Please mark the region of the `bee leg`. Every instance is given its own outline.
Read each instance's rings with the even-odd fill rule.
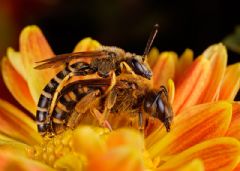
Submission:
[[[103,116],[101,115],[104,115],[95,108],[94,108],[91,110],[90,111],[94,117],[98,120],[100,126],[107,127],[111,132],[112,130],[112,128],[110,124],[107,120],[104,120],[102,121]]]
[[[73,129],[79,124],[83,116],[83,114],[87,114],[85,113],[89,112],[89,108],[91,110],[92,107],[96,106],[96,105],[98,102],[100,94],[100,90],[95,90],[88,93],[88,94],[83,97],[82,98],[76,105],[74,111],[69,118],[67,124],[67,126]]]
[[[107,119],[112,108],[115,104],[116,103],[117,95],[113,89],[107,96],[104,102],[104,108],[102,116],[100,120],[100,125]]]
[[[138,128],[141,133],[144,133],[143,118],[143,115],[141,111],[139,111],[138,114]]]

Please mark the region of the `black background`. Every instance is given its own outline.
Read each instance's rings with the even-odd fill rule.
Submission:
[[[237,2],[213,0],[205,1],[194,1],[152,0],[148,1],[138,0],[128,0],[114,1],[110,0],[104,1],[85,1],[72,0],[68,1],[60,1],[51,7],[46,9],[43,15],[36,20],[32,21],[30,19],[26,21],[26,24],[36,24],[40,26],[50,43],[56,53],[63,53],[70,52],[79,40],[85,37],[90,36],[105,45],[113,45],[121,47],[128,51],[139,53],[143,53],[147,39],[154,23],[159,23],[160,27],[159,33],[154,44],[160,51],[169,50],[173,50],[179,53],[183,52],[185,48],[190,48],[194,50],[196,56],[211,44],[220,42],[224,37],[233,32],[235,27],[240,23],[240,19],[239,6]],[[230,63],[238,61],[238,55],[230,51]]]

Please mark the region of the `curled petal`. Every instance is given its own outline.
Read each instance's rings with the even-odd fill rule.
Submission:
[[[219,93],[222,81],[223,80],[226,67],[227,63],[227,52],[225,47],[223,44],[219,43],[211,46],[204,51],[203,56],[210,61],[211,65],[209,76],[207,76],[211,79],[208,79],[207,88],[203,94],[202,93],[202,97],[200,101],[201,103],[215,101]]]
[[[10,48],[7,49],[7,56],[11,64],[14,68],[24,79],[25,80],[27,80],[27,75],[23,64],[22,57],[20,53],[21,52],[18,52],[14,51],[14,49],[10,47]]]
[[[23,157],[23,156],[16,153],[9,152],[0,150],[0,167],[2,171],[17,171],[15,170],[22,171],[54,171],[53,169],[46,165],[40,162]]]
[[[227,67],[224,77],[224,78],[220,91],[219,99],[226,100],[234,100],[234,99],[238,92],[240,85],[240,63],[236,63],[236,64],[231,65]]]
[[[1,64],[3,78],[6,85],[9,90],[16,100],[24,107],[29,111],[32,113],[35,113],[36,109],[36,107],[35,102],[34,102],[28,87],[27,83],[23,78],[13,67],[8,59],[4,57]]]
[[[7,102],[0,99],[0,133],[1,133],[10,137],[16,140],[18,140],[28,144],[36,144],[40,142],[41,142],[41,138],[39,134],[38,134],[36,130],[36,126],[35,122],[31,119],[24,113],[19,110],[12,105]]]
[[[231,123],[228,130],[226,134],[226,136],[231,136],[237,138],[239,141],[240,139],[240,124],[239,126],[240,120],[240,102],[234,102],[233,105],[232,114],[232,118]]]
[[[177,54],[173,52],[164,52],[160,54],[158,59],[152,70],[153,70],[153,86],[154,88],[158,88],[162,85],[166,86],[169,79],[173,79],[174,78],[175,70],[177,59]]]
[[[36,104],[44,86],[49,82],[49,81],[52,77],[53,78],[56,73],[60,68],[56,69],[48,69],[40,70],[34,69],[34,66],[37,66],[35,62],[43,60],[54,56],[54,54],[51,49],[47,41],[41,31],[37,26],[28,26],[21,32],[20,39],[20,50],[22,57],[23,62],[27,75],[27,82],[32,96]]]
[[[230,124],[232,111],[232,105],[227,102],[215,102],[217,103],[204,104],[192,107],[185,110],[179,115],[175,119],[170,133],[164,133],[163,130],[158,130],[158,131],[153,138],[146,141],[151,144],[146,144],[149,151],[151,157],[155,157],[160,156],[160,157],[173,155],[178,153],[204,140],[225,135],[227,131]],[[162,137],[160,140],[155,137]]]
[[[192,147],[186,150],[181,153],[174,156],[169,160],[158,168],[157,170],[160,171],[171,171],[183,166],[184,165],[195,158],[197,158],[201,159],[204,164],[205,168],[206,171],[227,170],[233,170],[236,166],[238,164],[240,152],[240,142],[233,138],[224,137],[219,138],[211,139],[210,140],[203,142]]]
[[[194,160],[186,164],[186,165],[179,169],[176,170],[178,171],[204,171],[205,169],[204,170],[204,165],[202,161],[198,159],[194,159]]]
[[[100,156],[95,155],[89,162],[87,170],[90,171],[95,171],[97,167],[97,171],[143,171],[144,169],[143,161],[141,151],[134,149],[136,148],[128,147],[120,146],[120,147],[109,150],[104,154]]]
[[[174,100],[173,105],[173,110],[175,114],[177,114],[185,108],[193,105],[197,104],[200,98],[202,93],[204,92],[207,87],[207,82],[210,71],[210,62],[206,58],[200,57],[195,60],[182,76],[182,77],[176,84],[176,91]]]
[[[179,59],[176,66],[175,80],[176,83],[182,76],[186,70],[191,64],[193,60],[193,51],[190,49],[186,49]]]
[[[74,51],[75,52],[91,51],[94,51],[100,48],[101,46],[101,45],[98,41],[91,39],[93,38],[88,37],[83,39],[75,46]]]
[[[159,56],[159,50],[157,48],[153,47],[150,51],[147,57],[147,60],[150,67],[153,68],[157,61]]]

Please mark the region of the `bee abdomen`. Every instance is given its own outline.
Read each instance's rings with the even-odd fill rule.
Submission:
[[[44,87],[42,94],[40,96],[38,103],[38,108],[36,114],[36,118],[38,130],[38,132],[43,133],[47,131],[48,131],[49,124],[45,123],[47,120],[49,113],[49,108],[52,102],[53,96],[56,91],[56,90],[63,79],[70,74],[70,72],[67,67],[66,68],[58,73],[55,77],[50,80],[48,84]]]
[[[60,92],[61,96],[59,97],[56,105],[51,116],[52,124],[52,126],[55,132],[56,133],[61,132],[59,131],[65,129],[66,126],[69,118],[76,105],[85,95],[91,91],[92,91],[92,89],[85,86],[82,86],[78,85],[73,87],[69,91],[65,92],[64,93]]]

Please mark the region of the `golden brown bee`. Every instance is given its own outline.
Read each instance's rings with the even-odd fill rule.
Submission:
[[[120,112],[133,113],[138,113],[139,119],[139,128],[143,129],[143,111],[162,121],[165,125],[168,131],[170,130],[170,124],[173,116],[171,106],[168,101],[167,92],[166,88],[162,86],[158,92],[150,89],[150,84],[143,83],[150,80],[152,75],[151,70],[146,61],[146,57],[158,30],[158,25],[154,25],[154,29],[149,38],[143,55],[142,56],[127,52],[117,47],[113,47],[103,46],[100,50],[91,52],[80,52],[60,55],[40,62],[43,63],[34,68],[41,69],[55,67],[65,63],[66,67],[61,71],[45,86],[39,99],[36,119],[39,133],[43,135],[50,134],[57,134],[67,127],[73,128],[80,123],[82,117],[85,113],[89,112],[96,117],[101,125],[106,124],[110,127],[106,119],[111,112],[116,114]],[[102,78],[85,80],[81,80],[69,83],[69,78],[88,75],[96,73]],[[78,59],[88,57],[92,58],[91,63],[82,62],[68,63],[74,59]],[[129,73],[122,73],[123,70],[127,70]]]

